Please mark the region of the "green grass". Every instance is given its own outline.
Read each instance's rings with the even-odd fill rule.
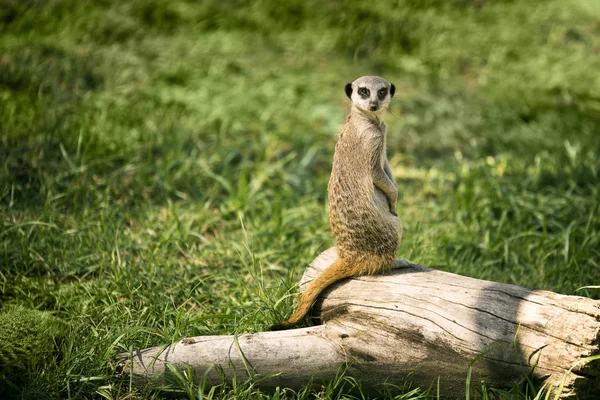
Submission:
[[[17,323],[27,340],[8,340],[0,376],[0,393],[27,398],[150,397],[148,388],[132,389],[114,376],[114,356],[120,352],[167,343],[188,336],[261,331],[291,312],[292,297],[279,301],[297,283],[305,265],[333,243],[327,221],[326,188],[336,134],[349,107],[342,86],[362,74],[380,74],[398,86],[388,123],[390,161],[400,189],[399,213],[406,227],[400,254],[418,263],[483,279],[598,298],[598,290],[577,288],[597,285],[600,279],[600,66],[600,10],[594,0],[561,1],[493,2],[470,0],[365,3],[338,1],[322,5],[315,1],[222,1],[0,0],[0,337],[10,337]],[[290,395],[289,390],[265,395],[250,384],[214,390],[216,398],[278,398]],[[342,377],[317,396],[332,399],[361,384]],[[20,366],[13,356],[37,347],[52,348]],[[406,387],[404,398],[435,398],[437,391]],[[37,328],[51,333],[52,339],[31,329],[31,319],[46,321]],[[514,390],[516,398],[534,398],[536,393]],[[309,390],[296,393],[298,399],[312,396]],[[197,390],[181,381],[180,390]]]

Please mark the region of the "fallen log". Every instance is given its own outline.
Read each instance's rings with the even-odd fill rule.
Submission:
[[[472,390],[480,388],[483,380],[487,387],[506,388],[528,376],[563,398],[594,399],[600,392],[600,361],[585,362],[587,358],[600,354],[600,301],[470,278],[415,265],[410,268],[396,269],[386,275],[359,277],[338,282],[323,293],[313,308],[313,315],[320,316],[320,325],[301,329],[230,336],[207,336],[184,339],[169,346],[160,346],[125,355],[121,365],[122,373],[130,375],[138,385],[162,385],[165,381],[168,363],[193,370],[195,379],[210,387],[234,379],[240,381],[255,378],[258,386],[267,390],[277,387],[297,389],[309,383],[316,387],[333,379],[343,365],[348,365],[345,373],[361,382],[363,391],[372,392],[402,384],[411,373],[413,385],[423,387],[438,386],[443,397],[464,397],[467,373],[470,369]],[[312,262],[302,278],[300,290],[336,258],[335,247],[324,252]]]

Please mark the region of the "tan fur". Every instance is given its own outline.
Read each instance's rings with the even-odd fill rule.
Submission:
[[[336,145],[328,189],[330,224],[337,243],[338,260],[326,269],[313,281],[302,295],[296,310],[290,318],[279,324],[272,326],[271,330],[285,329],[296,324],[306,315],[321,292],[327,287],[338,280],[354,276],[386,272],[393,268],[402,232],[402,224],[395,211],[397,196],[397,190],[386,155],[386,144],[387,126],[381,119],[381,115],[389,105],[390,93],[386,99],[361,96],[358,93],[359,88],[369,88],[371,93],[385,87],[390,90],[393,86],[381,78],[367,76],[358,79],[352,83],[352,106]],[[369,109],[375,106],[379,107],[374,112]]]

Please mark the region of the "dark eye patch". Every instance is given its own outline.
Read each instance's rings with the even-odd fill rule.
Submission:
[[[362,97],[366,97],[370,95],[370,93],[369,89],[362,87],[358,89],[358,94],[362,96]]]
[[[387,88],[383,88],[378,90],[378,96],[380,100],[382,100],[386,97],[387,93]]]

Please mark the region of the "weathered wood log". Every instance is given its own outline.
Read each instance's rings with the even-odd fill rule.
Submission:
[[[156,347],[136,352],[122,363],[124,373],[130,373],[138,384],[163,384],[167,363],[192,367],[197,380],[204,379],[207,386],[219,384],[223,380],[257,378],[259,387],[267,389],[282,387],[297,389],[310,382],[316,387],[334,378],[342,365],[349,365],[345,373],[360,381],[364,391],[381,390],[387,384],[402,386],[410,373],[415,386],[439,385],[443,397],[464,397],[467,372],[470,367],[473,390],[481,386],[481,380],[489,387],[507,387],[529,375],[555,393],[562,384],[561,398],[593,399],[600,395],[600,361],[584,362],[586,358],[600,354],[600,301],[470,278],[413,265],[384,275],[350,279],[337,283],[324,292],[313,308],[313,315],[320,315],[322,324],[308,328],[233,336],[210,336],[185,339],[169,346]],[[333,247],[315,259],[302,278],[300,290],[337,257]]]

